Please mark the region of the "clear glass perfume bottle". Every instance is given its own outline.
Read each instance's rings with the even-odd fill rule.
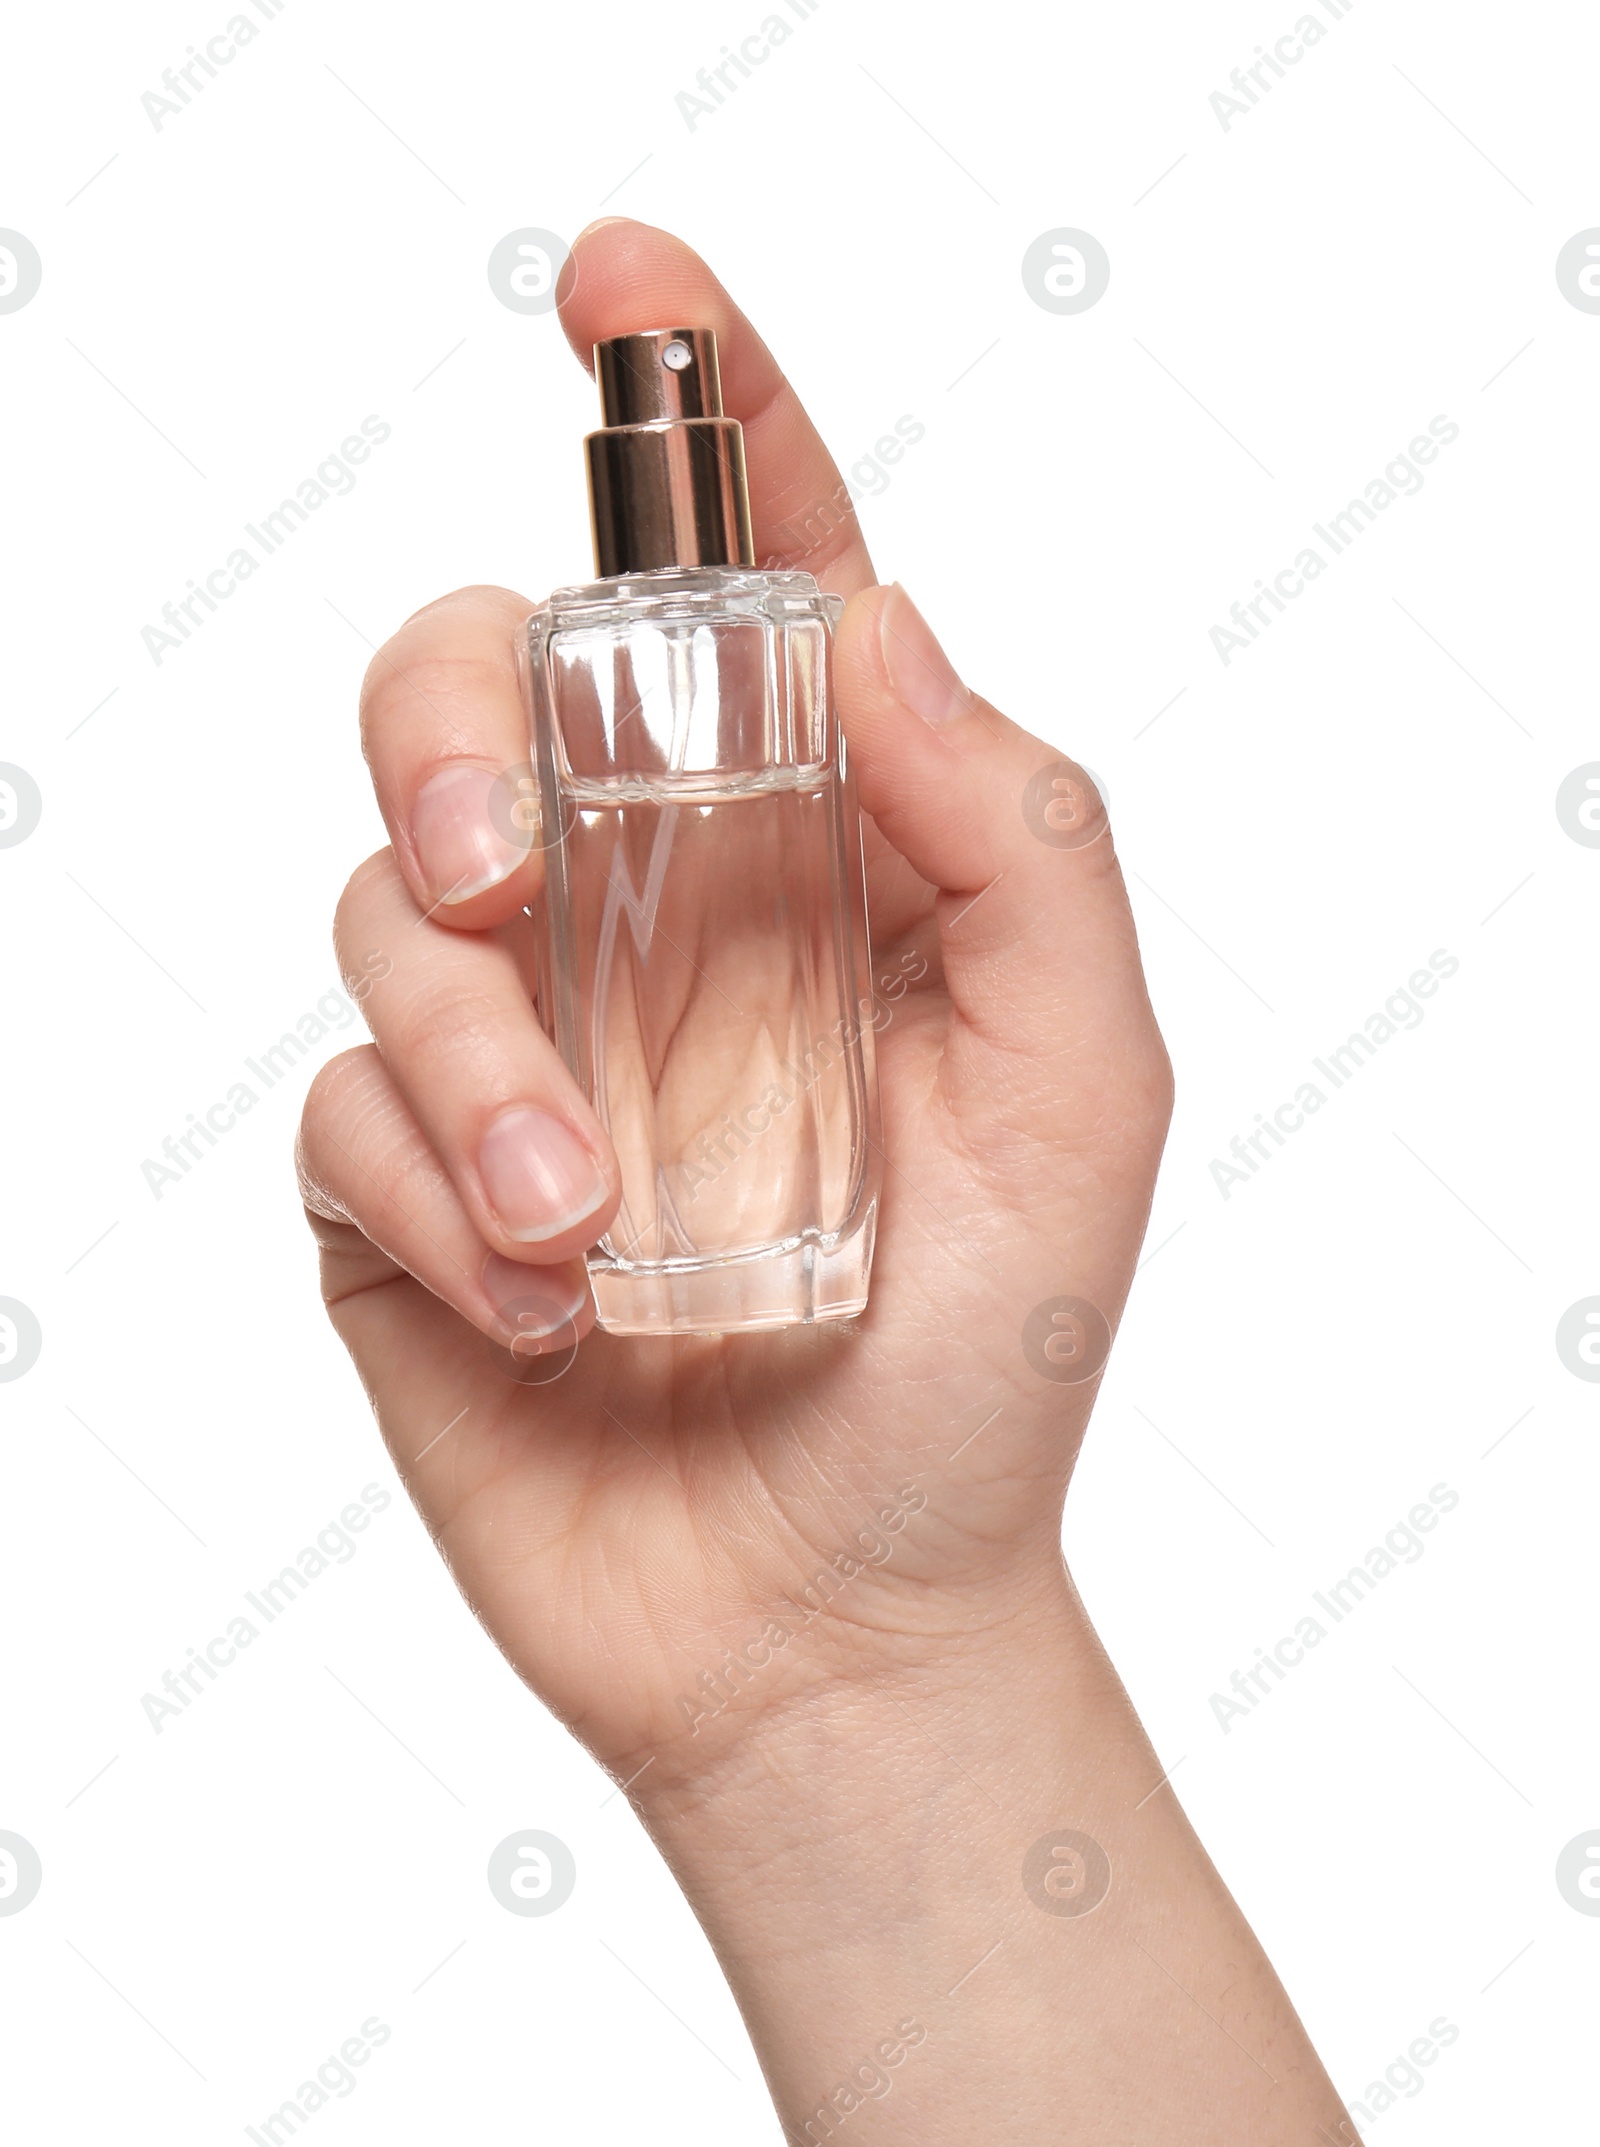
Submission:
[[[598,581],[556,591],[529,621],[524,660],[547,870],[537,987],[542,1020],[608,1131],[622,1166],[622,1208],[588,1262],[601,1325],[615,1333],[664,1335],[752,1330],[854,1316],[866,1305],[880,1182],[872,995],[859,815],[831,695],[830,645],[841,603],[806,574],[755,569],[740,426],[722,415],[715,340],[709,330],[670,329],[612,339],[595,349],[605,426],[587,441]]]

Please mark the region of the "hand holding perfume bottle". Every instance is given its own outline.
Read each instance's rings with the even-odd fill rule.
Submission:
[[[601,579],[539,608],[505,590],[465,590],[413,616],[372,664],[362,700],[365,743],[393,845],[356,872],[341,903],[336,938],[376,1041],[333,1062],[312,1087],[300,1161],[332,1318],[356,1359],[399,1470],[476,1613],[521,1674],[617,1777],[664,1849],[729,1971],[789,2137],[823,2138],[870,2093],[876,2147],[1311,2138],[1339,2106],[1271,1969],[1188,1828],[1061,1565],[1061,1503],[1144,1231],[1171,1091],[1103,806],[1085,772],[966,688],[908,597],[878,583],[852,515],[797,554],[790,532],[840,479],[774,359],[699,258],[669,235],[615,220],[580,237],[560,288],[563,324],[582,357],[599,348],[604,425],[591,449]],[[995,632],[1037,631],[1061,651],[1059,724],[1074,715],[1057,586],[1030,613],[991,531],[940,526],[956,589],[987,572],[1006,595],[955,618],[975,665]],[[856,2088],[817,2101],[853,2059]]]
[[[971,1590],[977,1620],[1018,1569],[1056,1572],[1056,1507],[1099,1371],[1058,1383],[1061,1336],[1029,1353],[1027,1320],[1056,1299],[1093,1306],[1108,1336],[1133,1271],[1165,1122],[1169,1081],[1103,806],[1086,774],[968,689],[907,595],[876,580],[853,514],[796,555],[797,503],[842,497],[837,471],[776,363],[702,262],[669,236],[622,222],[583,237],[562,288],[562,320],[580,357],[597,358],[603,423],[588,445],[599,578],[533,606],[505,589],[466,589],[418,611],[371,663],[362,695],[363,739],[392,844],[356,871],[340,904],[335,939],[375,1041],[325,1068],[307,1102],[300,1157],[335,1318],[358,1358],[402,1468],[493,1631],[529,1677],[610,1754],[682,1732],[685,1660],[806,1574],[811,1553],[916,1487],[936,1521],[917,1573]],[[560,1639],[533,1610],[563,1561],[594,1562],[593,1631]],[[619,1633],[664,1621],[623,1694],[591,1688]],[[490,1540],[526,1546],[511,1569],[481,1562]],[[991,629],[987,611],[963,628],[975,653]]]

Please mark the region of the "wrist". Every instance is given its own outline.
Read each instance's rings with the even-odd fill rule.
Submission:
[[[722,1647],[710,1664],[687,1674],[673,1706],[668,1734],[612,1764],[649,1828],[683,1837],[702,1827],[720,1838],[741,1825],[746,1811],[768,1825],[785,1783],[809,1783],[816,1794],[836,1780],[858,1788],[915,1770],[928,1756],[927,1723],[967,1720],[1005,1751],[1004,1725],[1025,1719],[1046,1694],[1092,1682],[1116,1684],[1081,1605],[1060,1566],[976,1607],[968,1600],[890,1633],[820,1618],[808,1626],[788,1603],[744,1642]]]
[[[1038,2013],[1065,1933],[1090,1940],[1089,1963],[1099,1963],[1102,1916],[1068,1926],[1041,1912],[1024,1890],[1023,1867],[1035,1843],[1063,1828],[1103,1844],[1115,1863],[1127,1856],[1126,1818],[1159,1774],[1088,1623],[1058,1567],[1054,1585],[1008,1618],[990,1620],[935,1649],[881,1651],[741,1719],[695,1767],[649,1765],[631,1794],[712,1943],[744,2014],[791,2142],[824,2142],[854,2102],[883,2101],[872,2133],[897,2147],[954,2147],[954,2142],[1047,2135],[1046,2111],[1018,2098],[1006,2047],[1054,2033]]]
[[[953,2147],[1072,2133],[1089,2147],[1131,2137],[1217,2147],[1240,2138],[1310,2136],[1339,2109],[1269,1968],[1197,1844],[1063,1572],[1052,1587],[936,1649],[877,1651],[729,1724],[697,1764],[650,1763],[630,1792],[716,1951],[743,2012],[790,2142],[832,2142],[840,2123],[872,2101],[871,2137],[889,2147]],[[1126,2074],[1116,2052],[1161,2048],[1165,2063]]]

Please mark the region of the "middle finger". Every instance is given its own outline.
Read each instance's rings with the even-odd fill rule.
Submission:
[[[439,926],[419,911],[389,850],[360,867],[341,898],[334,931],[342,971],[358,980],[366,1018],[386,1066],[429,1138],[486,1243],[508,1257],[543,1263],[562,1260],[594,1243],[616,1211],[621,1186],[615,1156],[599,1121],[539,1025],[517,955],[517,936],[529,930],[524,916],[489,933],[467,933]]]

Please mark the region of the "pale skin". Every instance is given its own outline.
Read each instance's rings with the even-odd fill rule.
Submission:
[[[618,1170],[601,1127],[541,1030],[528,979],[544,862],[486,825],[489,779],[528,758],[512,643],[531,602],[502,589],[466,589],[413,616],[371,664],[362,695],[363,741],[392,843],[353,874],[336,919],[340,960],[375,1037],[315,1081],[301,1130],[301,1174],[329,1311],[365,1382],[395,1464],[469,1603],[522,1677],[622,1783],[677,1876],[728,1973],[788,2138],[926,2147],[1063,2139],[1084,2147],[1259,2147],[1356,2136],[1267,1958],[1188,1825],[1062,1563],[1062,1507],[1097,1385],[1041,1378],[1020,1346],[1027,1310],[1057,1296],[1088,1300],[1115,1326],[1137,1261],[1170,1109],[1170,1078],[1103,809],[1083,778],[1084,841],[1064,848],[1039,840],[1020,807],[1029,779],[1061,757],[961,684],[906,596],[879,584],[850,511],[829,457],[775,361],[701,259],[667,233],[614,219],[584,233],[562,278],[562,324],[585,362],[596,339],[670,324],[717,330],[727,411],[745,424],[757,559],[802,568],[850,600],[836,639],[836,692],[866,815],[875,976],[919,971],[878,1036],[886,1187],[869,1310],[859,1322],[735,1338],[622,1339],[594,1329],[582,1258],[616,1211]],[[1023,1881],[1029,1850],[1062,1829],[1101,1845],[1111,1884],[1090,1914],[1054,1913]],[[506,1324],[524,1299],[549,1307],[548,1341]],[[797,1616],[820,1568],[844,1577],[816,1615]],[[1046,1904],[1086,1883],[1068,1855]],[[513,1339],[535,1382],[508,1376]]]

